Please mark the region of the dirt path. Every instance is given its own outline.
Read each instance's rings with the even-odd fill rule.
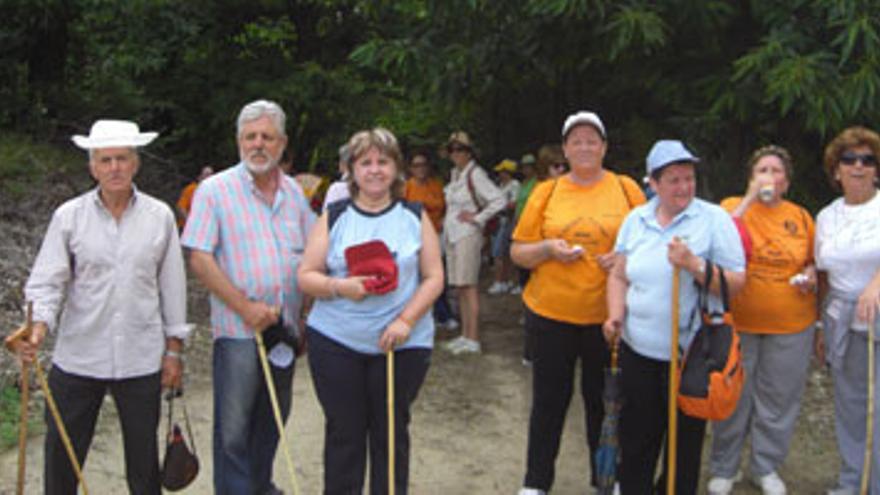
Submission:
[[[486,352],[480,357],[454,357],[439,349],[434,352],[432,366],[413,411],[412,436],[411,493],[419,495],[516,494],[523,476],[530,394],[530,371],[520,363],[522,335],[518,325],[519,303],[514,296],[482,297],[485,312],[482,321]],[[833,484],[838,460],[834,443],[829,381],[822,371],[813,369],[791,454],[780,474],[788,482],[790,495],[819,494]],[[306,362],[297,365],[292,416],[286,427],[303,495],[320,494],[322,473],[323,417],[313,389]],[[212,408],[210,380],[210,338],[207,328],[200,326],[192,342],[188,367],[189,379],[187,397],[203,471],[185,494],[211,494],[211,440]],[[93,494],[126,493],[121,440],[112,400],[107,399],[85,470],[86,479]],[[587,494],[588,468],[581,402],[575,398],[570,409],[556,471],[554,494]],[[41,493],[42,473],[42,436],[34,436],[30,442],[26,493]],[[13,493],[16,473],[16,451],[0,453],[0,494]],[[275,482],[287,492],[292,494],[283,456],[279,452],[275,466]],[[756,494],[760,492],[747,483],[738,484],[736,494]],[[203,306],[192,319],[203,322],[206,315]],[[440,330],[438,340],[453,336]],[[703,486],[707,480],[704,463]]]

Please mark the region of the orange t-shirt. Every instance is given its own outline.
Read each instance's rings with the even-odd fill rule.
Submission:
[[[556,180],[549,180],[537,185],[528,200],[513,234],[513,241],[529,243],[549,238],[562,238],[572,245],[580,245],[585,249],[582,258],[572,263],[564,263],[554,260],[543,262],[533,269],[522,298],[530,310],[547,318],[574,324],[594,324],[603,322],[607,318],[606,295],[606,273],[597,262],[596,256],[612,252],[619,228],[631,208],[645,203],[645,196],[636,182],[628,177],[606,171],[602,180],[587,186],[577,185],[566,177]]]
[[[442,229],[443,217],[445,210],[445,201],[442,181],[435,178],[429,178],[425,184],[420,184],[415,178],[411,178],[406,181],[404,189],[404,197],[407,201],[418,202],[422,204],[425,210],[438,232]]]
[[[176,205],[188,215],[190,210],[194,193],[198,185],[198,182],[192,182],[183,189]],[[187,218],[179,218],[177,220],[179,228],[183,228]]]
[[[750,205],[741,218],[747,229],[752,240],[753,250],[747,265],[745,286],[732,301],[732,313],[738,330],[748,333],[777,334],[795,333],[803,330],[815,320],[817,315],[817,299],[814,293],[803,294],[797,287],[790,284],[790,278],[801,272],[806,265],[813,263],[814,222],[809,213],[801,207],[789,201],[782,201],[777,207],[769,207],[757,201]],[[742,197],[733,197],[723,200],[721,206],[728,211],[733,211],[741,201]]]

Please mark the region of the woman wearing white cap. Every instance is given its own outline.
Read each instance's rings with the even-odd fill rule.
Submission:
[[[699,161],[680,141],[664,140],[656,142],[647,157],[647,171],[656,196],[628,216],[620,230],[614,250],[617,254],[608,282],[608,318],[602,327],[609,342],[622,338],[620,361],[623,403],[620,415],[619,438],[621,453],[619,482],[623,495],[640,495],[655,493],[655,470],[667,427],[667,400],[670,353],[673,268],[681,269],[679,314],[680,330],[679,347],[685,348],[699,323],[699,318],[691,318],[697,303],[697,284],[705,284],[707,261],[723,267],[731,295],[743,286],[745,279],[745,261],[739,233],[729,214],[718,206],[695,198],[696,177],[695,166]],[[706,421],[685,415],[678,410],[678,449],[676,457],[676,494],[696,494],[698,486],[702,445]],[[713,273],[710,292],[717,295],[719,290],[718,268],[711,264]],[[656,486],[663,487],[665,483],[665,470]]]
[[[604,369],[609,363],[610,355],[600,328],[607,315],[605,286],[606,274],[613,261],[612,247],[623,219],[634,206],[644,203],[644,196],[634,180],[605,170],[603,162],[607,149],[605,128],[597,114],[590,112],[579,112],[567,118],[562,129],[562,148],[571,171],[536,186],[522,213],[513,235],[512,260],[519,265],[532,271],[522,296],[526,309],[526,328],[532,338],[533,375],[532,398],[526,473],[521,494],[539,494],[548,492],[553,484],[555,459],[558,453],[563,425],[574,386],[577,361],[582,361],[581,393],[586,411],[587,438],[590,451],[590,465],[594,467],[593,454],[598,446],[603,413],[602,397]]]

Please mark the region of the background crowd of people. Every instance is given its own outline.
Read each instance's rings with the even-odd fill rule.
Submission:
[[[380,127],[355,133],[339,150],[339,177],[322,195],[320,182],[294,180],[295,167],[281,168],[287,146],[284,111],[275,103],[260,99],[243,107],[236,123],[240,163],[217,173],[209,166],[184,190],[176,212],[135,188],[139,148],[157,137],[123,121],[96,121],[89,136],[75,136],[74,143],[87,150],[96,188],[57,209],[25,290],[35,303],[34,332],[16,345],[22,360],[31,361],[50,328],[58,334],[49,382],[76,437],[75,456],[84,463],[103,395],[111,393],[120,408],[130,489],[136,493],[159,493],[156,439],[160,388],[179,388],[183,368],[180,356],[188,334],[183,247],[192,271],[211,294],[214,403],[214,485],[217,493],[280,493],[271,480],[278,439],[269,398],[277,388],[282,423],[290,413],[295,362],[308,349],[311,375],[325,419],[324,493],[360,493],[369,470],[370,492],[383,494],[391,482],[399,494],[408,492],[410,411],[428,371],[438,325],[462,332],[442,345],[452,355],[484,353],[480,337],[480,281],[487,262],[493,264],[487,296],[522,295],[524,362],[532,367],[531,404],[521,495],[542,495],[552,490],[562,431],[579,369],[592,486],[598,486],[596,458],[604,416],[605,371],[618,348],[622,370],[617,489],[625,495],[663,492],[667,463],[655,477],[668,437],[669,376],[675,349],[685,352],[701,324],[696,303],[701,290],[718,299],[724,285],[732,296],[732,314],[741,338],[745,385],[734,413],[715,422],[676,411],[675,493],[696,494],[707,422],[712,427],[708,493],[726,495],[742,477],[741,456],[749,441],[748,477],[767,495],[786,494],[786,482],[779,476],[798,416],[812,350],[828,364],[834,385],[835,431],[842,464],[832,495],[856,494],[867,471],[870,493],[880,494],[880,441],[866,453],[867,403],[876,400],[874,345],[880,292],[880,199],[877,194],[880,135],[864,127],[848,127],[826,146],[823,163],[832,187],[843,193],[816,217],[785,197],[796,168],[788,151],[773,144],[756,149],[745,165],[746,191],[717,205],[696,197],[698,177],[713,168],[678,139],[656,140],[645,158],[646,189],[605,162],[611,140],[597,113],[578,111],[563,121],[559,142],[492,166],[496,181],[478,162],[477,145],[465,131],[454,131],[436,154],[423,147],[406,155],[393,132]],[[69,493],[77,483],[52,422],[46,436],[45,493]],[[394,465],[388,470],[387,364],[393,359],[397,367],[394,377]],[[257,350],[265,337],[272,382],[261,374]],[[438,154],[452,162],[448,182],[435,170]]]

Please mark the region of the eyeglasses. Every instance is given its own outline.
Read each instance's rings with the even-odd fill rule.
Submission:
[[[863,166],[875,167],[879,164],[876,156],[872,154],[859,154],[852,152],[846,152],[841,155],[839,160],[842,165],[855,165],[857,162],[861,162]]]
[[[454,145],[448,147],[448,151],[451,153],[468,151],[469,150],[467,147]]]

